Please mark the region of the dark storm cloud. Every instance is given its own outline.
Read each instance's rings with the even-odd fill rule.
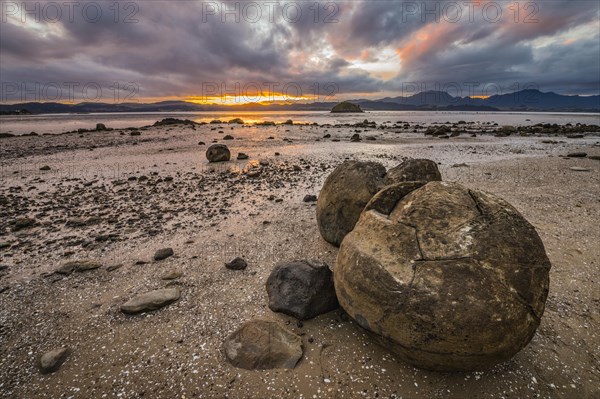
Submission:
[[[98,82],[103,85],[132,82],[139,86],[139,96],[149,98],[201,96],[205,82],[224,83],[230,90],[235,84],[275,82],[281,87],[290,83],[299,85],[305,94],[332,83],[343,96],[389,93],[400,90],[404,82],[422,82],[430,88],[438,81],[496,83],[506,87],[516,82],[537,82],[542,90],[556,90],[567,93],[597,94],[600,89],[600,4],[592,1],[531,1],[538,9],[521,9],[517,19],[505,1],[501,20],[491,22],[482,11],[490,1],[480,3],[470,21],[465,5],[460,19],[452,21],[450,1],[380,1],[319,3],[280,1],[278,6],[271,8],[264,2],[256,2],[263,15],[255,21],[247,2],[153,1],[131,3],[121,2],[116,16],[113,2],[79,2],[72,21],[68,20],[65,9],[61,20],[50,22],[42,16],[40,23],[32,23],[33,15],[28,15],[27,23],[21,23],[19,15],[9,15],[20,2],[2,0],[2,20],[0,24],[0,78],[3,83]],[[360,64],[377,63],[383,50],[397,52],[398,58],[396,76],[379,75]],[[27,7],[44,6],[53,2],[28,2]],[[102,17],[92,22],[97,6],[101,7]],[[233,12],[223,15],[223,10],[238,10],[238,23]],[[87,19],[81,11],[90,3]],[[522,21],[533,11],[532,22]],[[577,27],[592,27],[577,34]],[[567,41],[562,35],[575,31]]]

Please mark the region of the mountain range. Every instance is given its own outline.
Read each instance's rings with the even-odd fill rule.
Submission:
[[[563,95],[552,92],[542,92],[538,90],[523,90],[512,93],[492,96],[487,98],[455,97],[444,91],[427,91],[409,96],[388,97],[377,100],[359,99],[348,101],[360,105],[363,110],[444,110],[467,111],[523,111],[600,112],[600,95],[589,96]],[[68,104],[52,102],[34,102],[15,104],[0,104],[0,114],[82,113],[113,112],[175,112],[198,111],[241,111],[330,110],[337,102],[292,103],[278,104],[251,103],[238,105],[202,104],[183,101],[164,101],[153,103],[116,103],[86,102],[75,104]]]

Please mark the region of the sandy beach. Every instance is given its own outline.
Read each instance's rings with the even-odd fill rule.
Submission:
[[[588,135],[583,138],[541,135],[496,137],[492,134],[462,135],[445,140],[417,133],[367,127],[292,125],[261,126],[226,124],[179,125],[55,135],[2,138],[0,142],[1,184],[0,191],[0,396],[8,398],[254,398],[600,398],[600,306],[599,273],[600,160],[600,136]],[[396,359],[340,309],[303,322],[269,310],[265,282],[276,261],[318,258],[333,267],[338,249],[323,241],[316,226],[314,202],[302,202],[305,195],[318,195],[326,176],[345,159],[376,161],[392,168],[407,158],[429,158],[438,163],[443,179],[490,192],[510,202],[536,227],[551,261],[550,292],[540,327],[530,344],[512,359],[487,371],[468,373],[438,373],[416,369]],[[224,358],[222,341],[245,321],[257,318],[276,320],[301,336],[305,355],[293,370],[251,371],[234,368]],[[118,307],[135,294],[169,286],[180,287],[182,299],[159,311],[136,316],[123,315]],[[42,376],[35,367],[38,354],[63,345],[73,352],[57,373]],[[208,165],[204,151],[214,141],[228,145],[234,159],[240,151],[249,155],[249,159]],[[54,273],[65,261],[91,259],[103,264],[99,269],[63,276]],[[223,266],[238,255],[248,260],[247,270],[231,271]],[[160,262],[151,260],[156,249],[173,247],[173,256]],[[363,140],[358,144],[349,140],[358,129]],[[164,279],[174,272],[181,272],[180,278]],[[588,157],[565,157],[583,151]],[[20,227],[18,218],[30,218]]]

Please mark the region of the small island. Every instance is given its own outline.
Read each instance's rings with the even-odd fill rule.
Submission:
[[[351,103],[347,101],[345,101],[340,103],[333,107],[333,108],[330,113],[362,113],[364,112],[359,105]]]

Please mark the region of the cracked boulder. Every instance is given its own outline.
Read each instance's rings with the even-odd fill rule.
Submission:
[[[412,181],[428,182],[441,180],[441,175],[435,162],[427,159],[409,159],[386,172],[384,165],[374,162],[346,161],[340,165],[328,176],[318,197],[317,206],[317,220],[320,233],[324,239],[335,246],[339,246],[346,235],[353,229],[365,206],[380,190],[388,185]]]
[[[354,229],[342,242],[334,269],[334,282],[339,302],[349,315],[364,328],[372,332],[379,341],[402,359],[417,367],[443,371],[467,371],[484,369],[509,359],[526,346],[534,335],[543,313],[548,292],[550,263],[541,240],[534,228],[519,212],[504,200],[482,191],[470,190],[456,183],[431,182],[421,187],[405,183],[378,193],[366,207]]]

